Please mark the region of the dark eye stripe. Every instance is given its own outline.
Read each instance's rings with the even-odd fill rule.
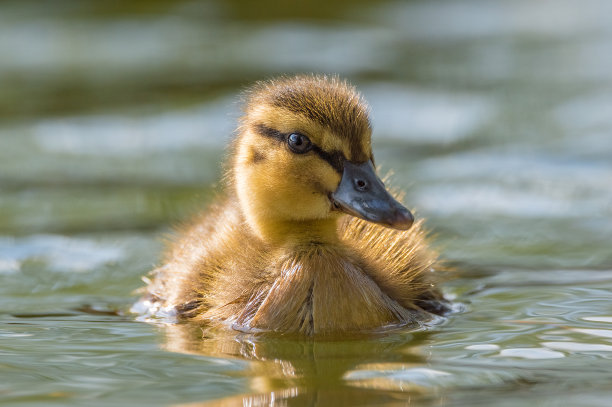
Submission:
[[[321,149],[318,145],[312,144],[312,151],[316,153],[323,160],[330,164],[334,170],[341,174],[343,173],[345,157],[343,153],[339,151],[327,152]],[[285,142],[289,134],[282,133],[277,130],[261,124],[258,124],[254,126],[257,133],[261,135],[279,140]]]
[[[312,149],[318,156],[330,164],[338,173],[342,174],[344,167],[344,162],[346,159],[342,152],[336,151],[329,153],[323,150],[317,146],[313,144]]]
[[[276,130],[272,128],[266,126],[262,124],[259,124],[255,125],[255,131],[259,134],[263,136],[269,137],[277,139],[281,141],[285,141],[287,135]]]

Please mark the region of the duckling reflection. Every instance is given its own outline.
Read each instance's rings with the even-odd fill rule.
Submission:
[[[221,321],[241,331],[268,331],[318,337],[369,331],[388,326],[415,325],[447,310],[446,302],[436,286],[436,274],[432,272],[437,256],[430,248],[421,221],[415,222],[411,213],[390,194],[376,173],[371,145],[371,127],[366,103],[354,88],[336,77],[300,76],[257,83],[247,95],[246,106],[231,152],[226,195],[209,210],[186,227],[181,236],[170,248],[162,266],[155,271],[141,303],[152,313],[169,312],[181,319],[194,322]]]
[[[347,376],[362,369],[379,371],[407,369],[413,367],[421,367],[426,363],[422,346],[427,343],[430,332],[424,331],[407,333],[397,332],[391,335],[366,336],[348,341],[316,341],[298,338],[290,339],[286,337],[232,332],[226,329],[181,323],[164,326],[165,338],[164,348],[169,351],[197,355],[239,359],[248,362],[248,366],[240,372],[233,370],[227,374],[248,378],[248,385],[243,394],[209,402],[187,404],[183,406],[232,405],[286,405],[289,400],[291,405],[365,405],[384,402],[400,402],[404,405],[413,398],[430,393],[428,389],[404,382],[400,391],[394,383],[391,387],[384,375],[364,381],[347,381]]]

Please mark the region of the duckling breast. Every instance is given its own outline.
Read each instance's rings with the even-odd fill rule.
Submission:
[[[340,332],[353,332],[366,331],[385,326],[412,323],[416,321],[415,312],[405,308],[381,290],[374,280],[340,248],[322,247],[315,244],[298,253],[288,254],[279,259],[276,277],[267,285],[252,294],[235,322],[243,329],[249,329],[313,335],[322,335]]]

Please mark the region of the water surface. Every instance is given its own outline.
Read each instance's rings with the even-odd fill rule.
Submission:
[[[612,396],[612,63],[612,4],[606,1],[417,0],[407,1],[315,2],[312,7],[230,1],[130,2],[130,6],[90,1],[62,1],[47,9],[31,1],[2,2],[0,13],[0,402],[23,405],[189,405],[220,402],[229,405],[539,405],[607,406]],[[356,83],[370,102],[375,130],[375,154],[384,171],[394,170],[394,183],[407,190],[406,203],[427,219],[445,260],[458,271],[444,289],[462,311],[418,329],[337,342],[312,342],[139,322],[128,311],[143,275],[155,265],[170,226],[210,203],[222,172],[220,164],[240,110],[237,96],[250,82],[284,72],[336,72]]]

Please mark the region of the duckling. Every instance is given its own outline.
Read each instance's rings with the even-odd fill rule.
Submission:
[[[387,189],[376,173],[371,143],[372,131],[367,103],[354,87],[338,77],[303,75],[259,82],[246,92],[244,111],[231,147],[224,196],[184,228],[168,249],[161,267],[153,271],[142,301],[153,312],[170,312],[180,320],[199,322],[225,322],[237,330],[254,332],[267,331],[314,336],[375,331],[384,328],[417,323],[447,310],[447,303],[437,287],[433,268],[438,255],[428,247],[428,239],[420,221],[415,222],[412,214]]]

